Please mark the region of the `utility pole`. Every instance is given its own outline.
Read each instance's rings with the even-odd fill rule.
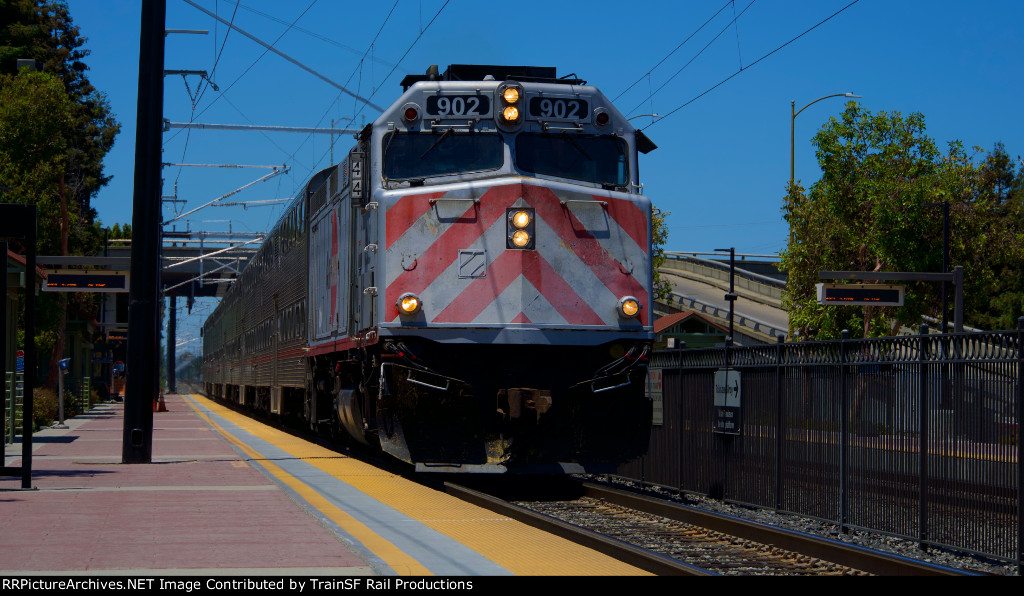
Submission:
[[[159,345],[159,314],[161,187],[161,157],[166,0],[144,0],[141,13],[139,72],[133,213],[133,232],[129,318],[128,348],[122,462],[127,463],[152,463],[153,406],[158,394],[160,354]]]

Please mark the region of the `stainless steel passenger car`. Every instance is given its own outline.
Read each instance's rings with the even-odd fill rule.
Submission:
[[[646,452],[652,404],[645,396],[647,354],[652,340],[651,203],[639,193],[638,152],[654,149],[599,90],[575,78],[557,78],[554,68],[456,65],[403,79],[403,94],[360,134],[344,160],[310,179],[204,328],[204,383],[212,396],[309,423],[314,428],[351,437],[427,471],[552,472],[605,471]]]

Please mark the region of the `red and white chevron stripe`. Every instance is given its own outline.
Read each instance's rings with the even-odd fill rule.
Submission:
[[[408,194],[385,202],[385,260],[386,287],[383,319],[394,324],[401,321],[395,303],[400,295],[409,291],[421,297],[426,324],[465,325],[533,325],[623,327],[616,309],[620,297],[633,296],[645,307],[635,325],[650,326],[649,300],[650,276],[649,246],[650,207],[644,198],[586,194],[560,187],[519,182],[486,188],[470,187],[444,193]],[[506,208],[531,206],[535,211],[535,250],[506,249]],[[473,265],[468,267],[459,251],[472,251]]]

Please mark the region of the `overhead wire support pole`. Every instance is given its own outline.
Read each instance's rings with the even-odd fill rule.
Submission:
[[[165,76],[170,75],[180,75],[183,77],[190,75],[198,76],[202,79],[206,80],[215,91],[219,91],[219,89],[213,81],[209,79],[208,72],[204,70],[188,70],[177,69],[173,70],[163,70]]]
[[[197,164],[175,163],[165,163],[160,164],[164,167],[200,167],[223,168],[256,169],[268,169],[277,170],[275,169],[286,167],[285,165],[250,165],[228,164]]]
[[[183,0],[188,4],[243,35],[261,45],[270,51],[276,54],[350,96],[360,101],[365,105],[383,113],[383,108],[372,103],[366,98],[364,98],[352,92],[344,87],[280,51],[249,33],[239,28],[231,22],[224,19],[200,6],[191,0]]]
[[[204,280],[200,275],[180,283],[166,288],[163,291],[168,292],[194,282]],[[233,283],[237,280],[234,278],[217,278],[213,279],[206,279],[204,283],[208,284],[229,283]]]
[[[326,134],[335,135],[358,134],[361,130],[355,129],[318,128],[308,127],[295,127],[260,125],[211,124],[188,122],[172,122],[164,120],[164,130],[179,129],[219,130],[242,131],[282,132],[312,134]]]
[[[164,269],[168,269],[200,260],[219,254],[233,250],[239,247],[261,241],[263,239],[254,239],[252,240],[204,254],[198,257],[194,257],[183,260],[164,267]]]
[[[132,224],[136,240],[132,245],[127,376],[122,453],[122,463],[152,463],[153,406],[158,394],[160,353],[159,339],[160,225],[161,169],[160,165],[164,84],[164,51],[166,12],[166,0],[147,0],[142,3],[141,15],[137,113],[137,127]]]
[[[210,206],[217,207],[242,206],[245,211],[251,206],[256,207],[271,206],[290,202],[295,199],[273,199],[271,200],[264,200],[241,202],[218,203]]]
[[[165,225],[172,223],[213,204],[240,192],[245,189],[258,183],[271,179],[271,178],[289,171],[288,166],[282,166],[282,169],[270,173],[254,181],[207,203],[169,220],[164,222]]]

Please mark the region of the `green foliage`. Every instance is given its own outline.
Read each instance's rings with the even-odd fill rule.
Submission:
[[[38,430],[42,428],[49,427],[59,420],[59,406],[56,392],[45,388],[36,387],[33,391],[33,429]],[[71,393],[65,391],[64,402],[64,420],[70,419],[80,414],[76,401]]]
[[[70,101],[60,80],[49,74],[24,70],[17,75],[0,75],[0,183],[15,190],[5,192],[4,202],[37,204],[39,222],[38,229],[40,254],[56,254],[61,244],[61,209],[59,187],[67,165],[71,118]],[[57,225],[45,225],[52,222]]]
[[[123,224],[115,223],[108,231],[109,240],[124,239],[132,239],[131,224]]]
[[[672,287],[671,283],[661,278],[659,268],[663,266],[666,259],[664,247],[668,239],[668,230],[666,224],[666,219],[670,212],[663,211],[655,207],[652,213],[652,259],[654,300],[668,299]]]
[[[21,89],[8,91],[8,97],[15,96],[27,86],[39,89],[33,80],[42,75],[56,78],[63,86],[67,101],[54,116],[63,120],[58,138],[67,144],[62,149],[63,194],[69,206],[68,211],[78,217],[80,224],[67,226],[63,233],[76,255],[99,246],[92,225],[96,213],[91,206],[91,198],[110,179],[102,174],[102,159],[112,146],[120,127],[114,119],[105,96],[91,85],[86,75],[88,67],[83,61],[90,53],[83,48],[85,41],[74,23],[64,0],[7,0],[0,3],[0,75],[8,75],[0,80],[0,86],[5,86],[25,75],[16,71],[17,58],[31,59],[43,64],[43,73],[30,73],[33,77],[20,83]],[[0,176],[0,182],[17,188],[13,196],[4,197],[6,202],[22,201],[36,189],[17,185],[19,178],[8,179]],[[43,229],[61,223],[47,221],[40,215],[40,238],[44,238]],[[13,106],[8,115],[19,113],[34,117],[38,115]],[[22,163],[31,163],[33,156],[25,155]],[[23,120],[22,125],[31,126],[34,120]]]
[[[790,311],[790,333],[823,339],[835,338],[846,328],[854,337],[892,335],[900,325],[917,326],[923,313],[941,318],[940,284],[908,281],[904,307],[824,307],[816,303],[816,286],[820,270],[911,272],[941,272],[943,255],[942,202],[949,205],[951,226],[950,267],[961,265],[965,268],[965,322],[972,326],[1010,328],[1024,303],[1024,251],[1024,212],[1021,208],[1021,179],[1000,143],[986,161],[978,164],[956,140],[943,155],[926,133],[922,114],[870,113],[851,101],[841,117],[831,119],[813,139],[823,176],[807,191],[798,184],[789,189],[782,209],[790,227],[790,240],[780,263],[789,275],[784,304]],[[953,287],[947,289],[952,304]]]
[[[111,148],[119,129],[104,95],[96,90],[87,79],[85,40],[73,22],[65,0],[0,0],[0,186],[14,188],[3,193],[2,202],[35,204],[38,208],[37,233],[37,255],[74,255],[97,254],[102,247],[103,233],[91,204],[92,197],[110,178],[103,175],[102,159]],[[56,361],[63,356],[65,312],[69,301],[84,312],[94,311],[94,297],[85,295],[40,298],[40,311],[55,306],[53,316],[39,317],[37,344],[51,352],[49,383],[55,384]],[[43,65],[42,72],[17,68],[17,59],[31,59]]]

